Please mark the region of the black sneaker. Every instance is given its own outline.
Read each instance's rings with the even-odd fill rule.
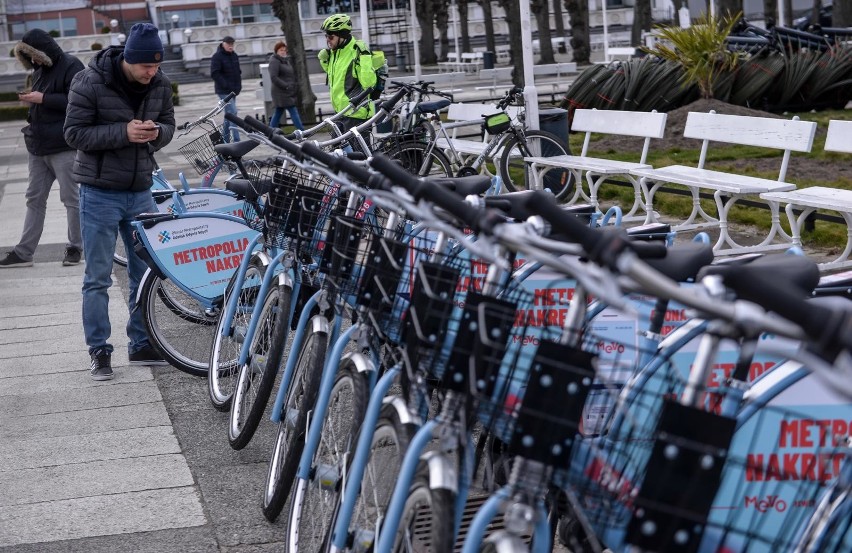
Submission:
[[[98,381],[113,380],[113,371],[111,367],[111,354],[103,350],[98,350],[91,354],[91,363],[90,374],[93,380]]]
[[[63,261],[63,266],[69,266],[78,265],[81,261],[81,250],[77,248],[73,247],[67,247],[65,251],[65,255]]]
[[[129,354],[129,363],[132,365],[138,365],[155,366],[168,365],[168,362],[154,348],[149,345],[135,352]]]
[[[34,266],[32,260],[27,261],[19,257],[14,251],[11,251],[6,254],[6,257],[0,260],[0,268],[28,267]]]

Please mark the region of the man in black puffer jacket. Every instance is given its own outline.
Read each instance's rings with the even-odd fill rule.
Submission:
[[[99,52],[84,70],[73,79],[64,128],[65,140],[78,150],[74,166],[74,176],[80,184],[80,211],[86,268],[83,283],[83,327],[91,359],[91,376],[96,380],[112,379],[108,291],[117,234],[124,240],[128,261],[130,319],[127,326],[129,360],[131,364],[165,364],[161,356],[150,344],[140,311],[133,308],[139,284],[145,270],[145,263],[134,253],[131,222],[140,213],[157,211],[150,190],[155,163],[153,154],[171,141],[176,128],[170,81],[159,70],[164,51],[156,26],[140,23],[133,26],[124,48],[114,47]]]
[[[62,131],[68,99],[68,93],[73,77],[84,68],[80,60],[64,52],[50,35],[41,29],[34,29],[26,32],[14,49],[16,57],[26,69],[32,70],[32,89],[19,94],[19,99],[29,107],[26,126],[22,130],[29,156],[28,161],[29,180],[26,195],[27,210],[20,243],[0,261],[0,268],[32,266],[34,254],[43,232],[48,197],[54,181],[58,181],[60,198],[66,209],[68,229],[64,265],[75,265],[80,262],[82,245],[79,214],[79,189],[72,173],[75,152],[64,139]]]
[[[226,35],[211,58],[211,76],[214,82],[214,90],[220,100],[232,93],[238,95],[241,91],[242,84],[241,79],[241,68],[238,54],[234,50],[235,38]],[[236,141],[240,140],[236,127],[231,125],[226,119],[223,124],[223,134],[225,142]],[[237,114],[236,98],[232,98],[225,108],[226,113]]]

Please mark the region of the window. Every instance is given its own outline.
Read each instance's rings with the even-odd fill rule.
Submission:
[[[20,40],[27,31],[37,28],[41,29],[47,32],[54,31],[58,32],[60,36],[66,37],[77,36],[77,20],[73,17],[67,17],[65,18],[33,20],[22,22],[11,23],[12,40]]]
[[[252,23],[256,21],[255,6],[251,5],[232,6],[231,9],[232,23]]]

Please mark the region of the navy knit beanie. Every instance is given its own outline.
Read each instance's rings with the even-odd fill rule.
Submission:
[[[129,36],[125,43],[124,54],[124,58],[127,63],[134,64],[145,63],[147,64],[163,62],[164,50],[157,27],[149,23],[137,23],[131,28]]]

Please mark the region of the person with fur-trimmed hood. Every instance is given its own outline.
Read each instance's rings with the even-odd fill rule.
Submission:
[[[0,262],[0,268],[25,267],[33,265],[33,257],[43,232],[48,197],[54,181],[58,181],[60,198],[66,209],[68,230],[63,266],[77,265],[81,261],[82,242],[79,212],[79,188],[72,174],[75,152],[64,139],[63,130],[69,90],[73,77],[84,68],[79,59],[64,52],[48,33],[40,29],[31,29],[14,47],[14,54],[25,69],[32,70],[29,89],[19,93],[19,100],[29,107],[26,126],[22,128],[28,153],[29,184],[26,193],[26,212],[21,240]]]

